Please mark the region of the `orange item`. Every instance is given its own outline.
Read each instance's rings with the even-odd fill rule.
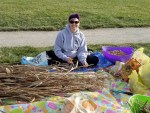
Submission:
[[[120,73],[121,73],[122,78],[127,82],[128,82],[129,78],[128,77],[132,72],[132,70],[136,70],[138,73],[139,69],[139,67],[142,65],[135,59],[134,58],[130,59],[127,63],[126,62],[124,66],[123,64],[123,66]]]
[[[86,100],[82,102],[82,106],[86,109],[90,110],[91,111],[95,111],[97,107],[97,106],[93,101],[89,100]]]

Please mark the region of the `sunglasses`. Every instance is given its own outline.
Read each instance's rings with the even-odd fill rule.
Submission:
[[[78,22],[80,21],[70,21],[71,24],[75,23],[76,24],[80,23]]]

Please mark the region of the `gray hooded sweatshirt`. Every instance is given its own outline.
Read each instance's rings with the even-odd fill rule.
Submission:
[[[85,40],[84,35],[78,28],[77,32],[73,33],[70,29],[68,24],[65,29],[61,30],[58,34],[56,40],[55,39],[54,51],[57,57],[65,61],[70,57],[70,58],[74,58],[77,57],[82,64],[85,64],[86,63],[87,53],[87,46]]]

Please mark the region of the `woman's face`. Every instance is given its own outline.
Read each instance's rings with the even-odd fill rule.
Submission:
[[[80,22],[77,18],[74,18],[70,20],[69,23],[70,28],[72,32],[76,32],[78,30]]]

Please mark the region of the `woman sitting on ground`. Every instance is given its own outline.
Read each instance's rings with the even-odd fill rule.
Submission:
[[[85,67],[87,67],[92,64],[95,65],[98,63],[98,58],[95,56],[90,55],[87,50],[87,46],[86,44],[84,35],[79,29],[80,22],[80,18],[79,14],[71,14],[68,19],[68,25],[64,29],[59,32],[55,41],[54,50],[55,51],[46,51],[47,55],[51,58],[49,61],[49,65],[53,63],[53,61],[58,61],[64,63],[66,62],[70,64],[74,63],[73,60],[75,59],[79,61],[79,65],[81,65]]]

